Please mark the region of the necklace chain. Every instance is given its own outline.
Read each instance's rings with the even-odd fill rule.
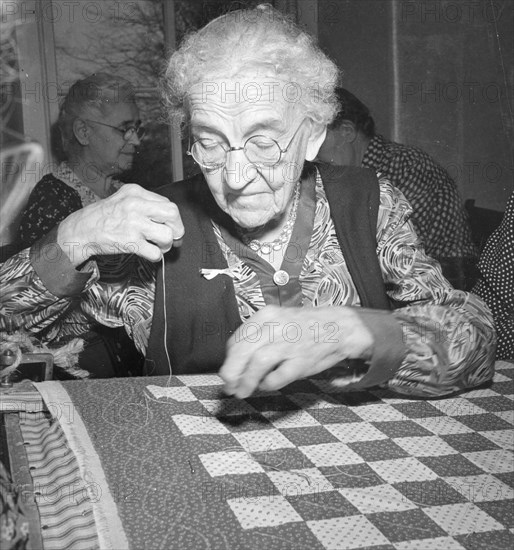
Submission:
[[[240,236],[244,244],[248,246],[250,249],[259,254],[268,255],[272,253],[272,251],[279,251],[288,242],[291,236],[297,215],[298,206],[300,194],[300,181],[298,181],[295,188],[293,203],[286,223],[277,238],[272,241],[267,242],[263,242],[257,239],[250,238],[249,235],[240,230]]]

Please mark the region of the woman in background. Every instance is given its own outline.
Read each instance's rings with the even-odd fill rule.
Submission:
[[[456,184],[445,169],[424,151],[416,147],[390,141],[377,133],[369,108],[348,90],[338,86],[335,91],[342,109],[328,128],[327,136],[318,153],[318,160],[331,164],[357,166],[372,169],[386,178],[405,195],[412,207],[412,220],[427,254],[437,260],[441,265],[443,273],[456,289],[469,289],[474,281],[474,268],[477,258],[477,252],[473,243],[470,229]]]
[[[22,216],[19,231],[18,248],[27,248],[73,212],[107,197],[116,192],[123,184],[115,178],[132,167],[137,148],[144,133],[135,99],[135,91],[131,83],[122,77],[98,73],[78,81],[72,85],[61,106],[58,123],[66,160],[59,164],[56,170],[44,176],[34,188]],[[93,322],[76,308],[60,322],[59,337],[54,329],[45,334],[45,341],[55,342],[78,336],[85,340],[86,347],[80,358],[80,367],[90,372],[96,377],[109,377],[129,373],[136,374],[139,368],[140,356],[123,329],[109,329]],[[106,257],[99,266],[103,277],[112,276],[112,267]],[[117,263],[116,272],[120,269]]]
[[[136,149],[144,132],[139,119],[139,112],[135,102],[135,92],[130,82],[121,77],[98,73],[76,82],[70,89],[61,107],[58,122],[62,140],[62,145],[66,158],[55,171],[44,176],[34,188],[22,216],[19,232],[19,241],[22,248],[30,246],[71,213],[81,208],[113,194],[122,184],[115,177],[132,167]]]

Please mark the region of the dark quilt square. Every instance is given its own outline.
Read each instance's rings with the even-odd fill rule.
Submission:
[[[472,533],[465,535],[457,535],[453,537],[467,550],[506,550],[514,547],[514,534],[507,530],[502,531],[498,531],[491,531],[476,533]]]
[[[503,500],[483,502],[475,502],[476,506],[483,510],[506,528],[514,528],[514,500],[510,499],[508,500]]]
[[[368,404],[376,404],[382,401],[379,397],[370,392],[366,391],[355,391],[351,392],[342,392],[331,395],[336,399],[342,404],[349,406],[360,406]]]
[[[359,511],[346,499],[338,491],[330,491],[328,492],[319,492],[295,496],[287,496],[288,501],[305,521],[326,519],[334,517],[340,517],[360,514]]]
[[[499,449],[500,447],[485,437],[477,433],[465,433],[461,434],[456,434],[440,435],[441,439],[442,439],[460,453],[469,452],[489,450]]]
[[[420,506],[436,506],[467,502],[466,498],[447,483],[440,479],[417,482],[404,482],[392,484],[394,488],[404,495],[407,499]]]
[[[381,431],[390,438],[412,437],[425,436],[433,436],[434,434],[417,423],[410,420],[406,420],[404,421],[371,422],[372,425]]]
[[[223,389],[223,386],[219,385],[212,385],[208,386],[188,386],[191,391],[198,399],[209,400],[214,400],[233,399],[232,396],[227,396]]]
[[[514,488],[514,472],[505,472],[503,473],[498,473],[494,474],[497,478],[501,480],[502,482],[511,487]]]
[[[456,455],[451,455],[424,457],[417,457],[419,461],[423,463],[438,475],[442,477],[479,475],[483,474],[483,470],[461,455],[455,454]]]
[[[202,500],[212,502],[213,500],[219,502],[225,502],[229,499],[242,499],[263,496],[270,496],[281,494],[265,473],[250,473],[242,475],[227,475],[214,478],[201,482]]]
[[[342,407],[318,408],[309,408],[308,411],[317,421],[323,424],[334,423],[344,423],[363,422],[362,418],[352,411],[350,407],[340,406]]]
[[[348,447],[361,456],[366,462],[395,459],[410,456],[405,450],[389,439],[384,439],[382,440],[364,441],[352,442],[348,443]]]
[[[260,452],[251,453],[259,462],[265,470],[286,470],[312,468],[316,466],[308,459],[306,455],[296,448],[278,448]]]
[[[290,428],[284,428],[279,430],[287,439],[297,446],[313,445],[318,444],[339,442],[339,440],[331,433],[322,426],[314,426],[310,427]]]
[[[444,416],[444,413],[435,407],[430,403],[426,401],[416,401],[418,402],[394,403],[391,406],[402,413],[405,417],[410,418],[426,418],[438,416]]]
[[[502,430],[507,430],[512,429],[512,425],[496,415],[489,413],[484,413],[486,414],[454,416],[455,419],[477,432],[481,431]]]
[[[232,414],[217,414],[214,416],[232,432],[242,432],[274,428],[273,424],[264,416],[257,412],[250,412],[252,413]]]
[[[505,395],[510,395],[514,394],[514,381],[506,381],[502,382],[497,382],[492,384],[491,389],[492,390],[500,394]]]
[[[257,410],[262,412],[275,411],[291,411],[300,409],[299,405],[296,404],[285,396],[281,394],[271,394],[266,396],[257,396],[248,398],[245,400]]]
[[[472,398],[470,396],[467,400],[487,411],[496,412],[512,410],[514,406],[514,402],[510,399],[506,397],[502,396],[491,396],[487,397]]]
[[[320,393],[320,390],[318,386],[314,384],[311,380],[307,379],[303,379],[292,382],[280,390],[284,394],[301,393],[312,394],[314,401]]]
[[[318,468],[322,473],[330,482],[336,488],[359,488],[382,485],[386,482],[368,465],[363,463],[361,464],[353,464],[323,467]]]
[[[448,534],[422,511],[416,509],[398,512],[384,512],[372,514],[367,514],[366,518],[372,523],[392,542],[441,537]]]
[[[491,389],[497,393],[512,395],[514,392],[514,380],[505,380],[502,382],[498,381],[491,384]]]

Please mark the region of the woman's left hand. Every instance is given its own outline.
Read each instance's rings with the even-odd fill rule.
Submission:
[[[225,392],[240,398],[247,398],[258,388],[262,390],[277,390],[296,380],[324,371],[345,359],[370,359],[374,345],[373,336],[361,320],[353,307],[288,308],[275,306],[268,306],[259,311],[240,327],[228,342],[226,359],[219,372],[225,383]]]

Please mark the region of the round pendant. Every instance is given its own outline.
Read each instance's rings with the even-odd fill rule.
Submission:
[[[282,270],[279,270],[274,273],[273,278],[274,283],[278,286],[282,286],[286,285],[289,281],[289,275],[286,271]]]

